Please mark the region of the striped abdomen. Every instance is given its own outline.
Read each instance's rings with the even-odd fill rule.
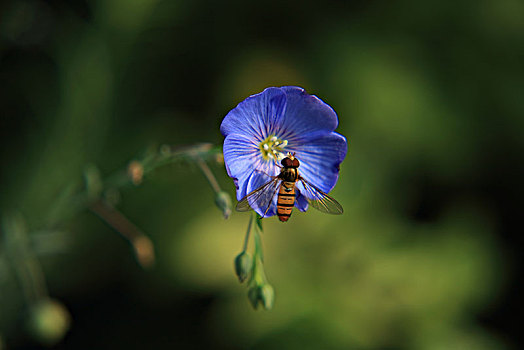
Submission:
[[[292,212],[293,207],[295,202],[295,186],[296,182],[282,181],[278,194],[277,203],[277,214],[280,221],[284,222],[288,220]]]

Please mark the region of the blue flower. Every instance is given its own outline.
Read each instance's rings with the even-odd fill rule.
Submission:
[[[299,171],[302,177],[321,190],[327,193],[332,190],[337,181],[340,163],[344,160],[347,150],[347,142],[344,136],[334,132],[338,124],[337,115],[331,107],[315,96],[307,94],[302,88],[290,86],[277,88],[271,87],[258,94],[249,97],[228,113],[222,122],[220,130],[225,137],[223,149],[225,163],[228,174],[234,181],[237,191],[237,199],[240,200],[248,194],[271,180],[271,176],[280,174],[280,168],[275,165],[290,152],[295,152],[300,162]],[[302,183],[298,182],[296,186],[297,192],[295,206],[302,211],[307,211],[308,204]],[[266,217],[276,214],[276,195],[267,213],[263,215],[266,208],[253,207],[257,213]]]

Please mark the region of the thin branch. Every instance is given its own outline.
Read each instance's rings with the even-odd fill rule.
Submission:
[[[205,176],[211,186],[215,192],[216,193],[222,192],[221,191],[221,189],[214,175],[210,169],[205,161],[197,154],[196,155],[195,153],[194,158],[196,160],[197,164]]]
[[[42,267],[31,247],[23,219],[20,214],[14,214],[9,216],[5,216],[3,222],[3,228],[5,236],[6,250],[7,254],[21,286],[25,298],[28,303],[36,302],[48,296],[48,291],[44,274]]]
[[[251,215],[250,218],[248,225],[247,231],[245,236],[243,248],[242,252],[243,252],[247,251],[250,234],[253,220],[254,215]]]
[[[152,266],[155,260],[154,246],[151,240],[135,225],[120,212],[101,200],[98,200],[91,205],[89,209],[125,238],[132,245],[137,259],[140,265],[145,268],[148,268]]]

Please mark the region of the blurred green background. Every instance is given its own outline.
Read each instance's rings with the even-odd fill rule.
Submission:
[[[27,228],[29,253],[11,251],[4,227],[0,247],[0,349],[39,348],[46,336],[70,322],[70,329],[56,349],[150,349],[173,348],[264,349],[503,349],[517,347],[521,336],[516,317],[522,304],[517,272],[522,265],[520,220],[522,192],[524,137],[524,3],[518,0],[445,2],[432,0],[370,1],[231,2],[146,0],[19,0],[0,4],[0,210],[3,216],[20,212]],[[55,217],[49,232],[49,216],[71,184],[82,184],[85,168],[96,165],[103,179],[151,147],[202,142],[223,143],[218,127],[224,115],[243,99],[269,86],[300,85],[332,106],[341,118],[338,131],[347,137],[351,147],[332,195],[342,203],[346,213],[338,218],[317,212],[295,213],[286,225],[273,218],[264,222],[265,268],[276,295],[274,311],[253,311],[246,297],[247,289],[235,279],[232,260],[240,252],[249,215],[235,212],[226,222],[214,204],[214,195],[197,165],[185,162],[163,167],[146,176],[141,185],[122,188],[118,209],[150,236],[156,246],[156,266],[145,271],[137,263],[127,242],[93,214],[85,210],[72,217]],[[20,284],[19,267],[32,253],[40,265],[51,297],[59,302],[44,318],[36,332],[26,326],[44,309],[28,305]],[[220,184],[233,195],[234,187],[221,164],[209,163]]]

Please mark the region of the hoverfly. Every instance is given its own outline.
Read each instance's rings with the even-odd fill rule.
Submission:
[[[296,197],[295,187],[300,180],[304,189],[301,193],[312,207],[322,212],[330,214],[343,214],[343,207],[334,199],[306,180],[299,174],[298,168],[301,164],[294,154],[289,153],[286,157],[282,159],[281,166],[275,163],[281,170],[279,175],[275,176],[266,175],[272,178],[270,181],[246,195],[243,199],[239,201],[236,207],[236,211],[247,211],[255,207],[265,209],[263,217],[267,214],[275,195],[278,191],[277,204],[277,215],[280,221],[284,222],[288,221],[295,203]]]

